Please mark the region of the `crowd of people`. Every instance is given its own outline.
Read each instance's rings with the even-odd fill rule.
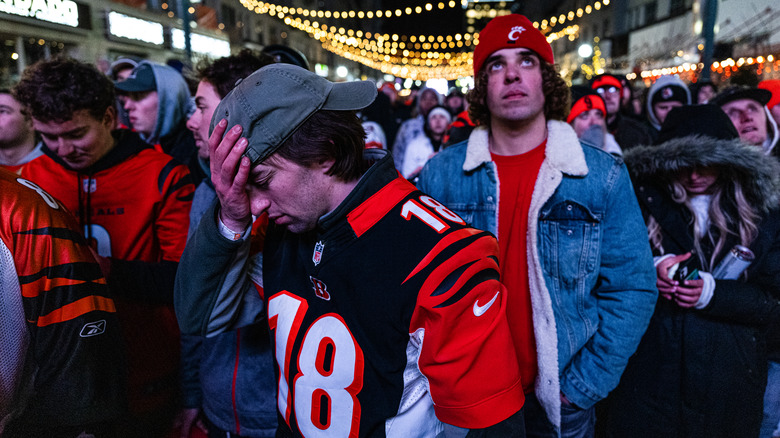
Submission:
[[[557,72],[552,47],[525,16],[514,14],[493,18],[482,31],[473,55],[474,87],[466,93],[419,87],[402,99],[394,82],[331,82],[314,73],[302,53],[279,45],[200,63],[191,74],[143,59],[120,58],[104,73],[91,64],[63,57],[33,63],[12,90],[0,90],[0,350],[0,437],[317,437],[321,436],[486,437],[774,437],[780,431],[780,79],[716,85],[704,78],[688,84],[676,76],[660,76],[645,90],[618,74],[604,74],[570,87]]]

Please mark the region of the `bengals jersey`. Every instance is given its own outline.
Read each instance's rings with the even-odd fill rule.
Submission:
[[[111,257],[110,289],[116,294],[122,329],[128,345],[129,393],[132,411],[137,412],[159,410],[163,399],[172,401],[176,391],[179,343],[178,330],[170,301],[177,263],[185,245],[191,201],[194,190],[187,168],[166,155],[149,147],[134,133],[128,130],[118,130],[113,132],[117,144],[92,167],[83,171],[72,170],[47,148],[43,147],[44,155],[28,163],[22,170],[22,176],[35,182],[62,202],[75,215],[86,237],[102,256]]]
[[[76,436],[80,431],[95,432],[89,425],[114,420],[120,415],[124,402],[124,378],[120,335],[114,302],[109,296],[105,280],[75,222],[61,204],[35,184],[5,170],[0,170],[0,300],[0,417],[0,436],[69,436]]]
[[[270,223],[262,254],[262,280],[265,308],[275,348],[279,420],[281,436],[351,436],[434,437],[443,429],[442,421],[462,428],[484,428],[503,421],[522,408],[524,395],[505,313],[506,290],[499,281],[497,241],[491,234],[468,227],[460,217],[398,176],[389,155],[370,169],[340,206],[320,220],[315,230],[297,235]],[[214,322],[231,310],[248,314],[246,295],[236,299],[223,289],[205,299],[210,275],[225,269],[213,265],[236,258],[229,252],[213,258],[211,253],[228,249],[228,243],[213,243],[216,224],[209,229],[202,226],[186,250],[177,281],[177,308],[183,329],[214,330]],[[220,281],[229,282],[236,271],[229,268]],[[195,264],[205,256],[211,261],[208,268]],[[255,293],[244,283],[240,288],[249,296]],[[251,272],[254,258],[244,268]],[[203,315],[205,323],[192,315]]]

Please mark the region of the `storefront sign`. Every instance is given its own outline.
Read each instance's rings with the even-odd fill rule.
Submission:
[[[108,15],[108,31],[111,35],[124,38],[139,40],[148,43],[158,45],[162,45],[164,41],[162,24],[136,18],[112,11]]]
[[[190,33],[192,51],[198,53],[208,55],[214,58],[219,58],[231,55],[230,45],[228,41],[200,34]],[[175,49],[185,50],[184,30],[174,28],[171,33],[172,45]]]
[[[37,19],[59,24],[75,27],[79,27],[79,18],[77,5],[74,1],[68,0],[0,0],[0,12],[26,17],[32,17]]]

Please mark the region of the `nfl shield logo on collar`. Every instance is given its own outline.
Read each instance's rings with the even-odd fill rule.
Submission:
[[[312,259],[315,266],[316,266],[321,262],[323,250],[324,250],[324,245],[322,241],[318,241],[315,245]]]

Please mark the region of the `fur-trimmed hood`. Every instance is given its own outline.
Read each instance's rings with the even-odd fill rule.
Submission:
[[[761,148],[744,144],[737,139],[731,140],[720,140],[698,135],[692,135],[673,139],[656,146],[642,146],[631,149],[624,153],[624,160],[632,177],[637,181],[657,180],[662,183],[670,183],[683,170],[694,168],[717,167],[721,170],[721,177],[739,182],[748,201],[764,212],[780,206],[780,164],[775,158],[764,155]]]

